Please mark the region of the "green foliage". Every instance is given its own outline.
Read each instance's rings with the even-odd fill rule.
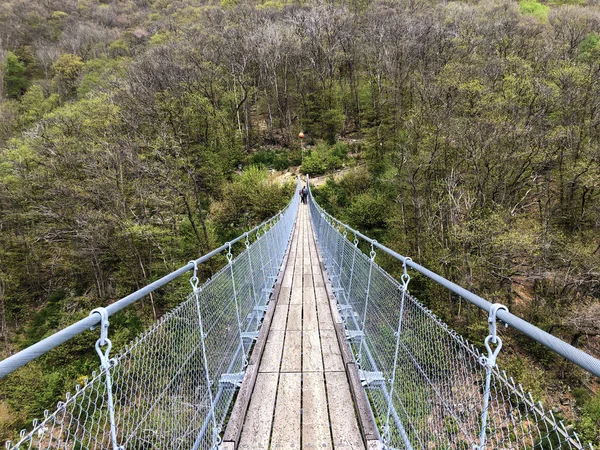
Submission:
[[[59,98],[57,94],[52,94],[46,97],[41,86],[37,84],[35,84],[28,89],[21,99],[19,107],[21,116],[20,117],[23,125],[28,126],[40,120],[44,116],[58,106]]]
[[[343,167],[344,160],[346,159],[347,148],[345,144],[339,143],[331,147],[323,142],[319,142],[317,145],[309,149],[304,150],[303,161],[301,167],[301,171],[306,174],[313,175],[318,175]]]
[[[322,112],[320,123],[321,135],[325,140],[328,144],[334,144],[336,140],[337,135],[341,130],[344,123],[345,117],[341,111],[337,109],[330,109]]]
[[[20,97],[25,92],[28,83],[25,74],[25,66],[13,52],[8,52],[4,66],[4,74],[5,92],[7,97],[15,99]]]
[[[536,0],[521,0],[519,4],[520,6],[520,10],[522,14],[531,15],[542,21],[546,22],[548,20],[548,16],[550,9],[548,6],[540,3]]]
[[[83,61],[79,56],[71,54],[63,54],[51,65],[54,73],[53,83],[59,92],[64,95],[68,95],[73,94],[76,88],[76,81],[85,65]]]
[[[600,57],[600,35],[594,32],[590,32],[586,37],[579,46],[578,51],[581,58],[585,60],[598,60]]]
[[[293,192],[269,180],[268,167],[282,171],[303,161],[295,138],[299,128],[307,131],[302,172],[314,175],[362,164],[347,173],[329,177],[315,195],[327,210],[404,254],[493,301],[509,304],[511,311],[573,342],[591,344],[599,322],[591,308],[600,296],[597,280],[600,205],[598,44],[595,5],[565,8],[561,4],[582,4],[584,0],[457,2],[406,7],[403,2],[353,1],[345,8],[305,4],[299,10],[276,0],[255,6],[231,0],[225,6],[155,0],[150,2],[82,1],[57,3],[4,1],[0,7],[0,30],[12,69],[1,68],[7,100],[0,103],[0,248],[9,330],[7,349],[19,348],[74,321],[94,306],[107,303],[155,279],[275,213]],[[34,363],[1,388],[0,432],[11,434],[58,399],[71,383],[97,366],[91,339],[83,338],[60,348],[43,362],[52,369],[44,370]],[[511,335],[500,357],[508,357],[504,365],[541,399],[549,389],[539,375],[564,377],[556,357],[541,346]],[[417,275],[410,282],[419,298],[460,332],[478,342],[486,332],[485,316]],[[185,288],[175,285],[113,319],[115,340],[125,342],[181,299]],[[571,415],[591,440],[599,428],[594,400],[580,393]],[[59,285],[66,293],[59,301],[50,297]],[[581,384],[568,373],[561,383]],[[378,255],[392,272],[401,270]],[[441,424],[450,432],[456,425],[450,421]],[[352,149],[335,138],[353,142]]]
[[[288,150],[284,150],[261,149],[247,157],[247,163],[250,165],[256,165],[265,168],[272,168],[279,171],[283,171],[291,166],[298,166],[301,162],[301,154],[299,150],[290,149]]]
[[[386,207],[387,200],[382,195],[366,193],[357,196],[352,202],[349,208],[348,214],[352,225],[362,230],[371,230],[384,227],[386,223],[387,212]]]
[[[596,442],[600,437],[600,394],[596,394],[587,401],[582,409],[582,417],[581,424],[578,428],[581,437],[585,440],[592,442]]]
[[[267,171],[256,166],[250,166],[244,170],[242,174],[234,178],[231,184],[227,185],[224,190],[222,200],[214,208],[213,214],[218,233],[223,239],[227,240],[239,234],[241,230],[250,228],[271,217],[283,208],[292,194],[291,186],[282,186],[269,180],[269,176]]]
[[[78,97],[82,98],[95,90],[99,91],[106,90],[119,79],[125,75],[126,68],[129,61],[124,58],[100,58],[87,61],[81,71],[81,79],[76,88]]]

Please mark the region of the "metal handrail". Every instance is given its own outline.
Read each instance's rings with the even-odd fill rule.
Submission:
[[[600,360],[585,352],[569,344],[513,314],[504,310],[498,310],[497,317],[504,323],[518,330],[594,375],[600,378]],[[489,313],[493,304],[481,297],[432,271],[372,239],[355,229],[337,219],[323,209],[314,199],[307,180],[310,201],[313,201],[319,212],[332,221],[377,248],[441,285],[483,310]]]
[[[0,379],[35,359],[85,331],[101,323],[101,317],[97,314],[93,314],[40,341],[0,362]],[[214,256],[228,249],[233,245],[264,227],[278,220],[285,211],[292,205],[294,197],[297,193],[297,187],[291,200],[280,212],[248,231],[197,259],[144,287],[107,306],[106,310],[110,316],[116,313],[194,268],[194,267],[207,261]]]

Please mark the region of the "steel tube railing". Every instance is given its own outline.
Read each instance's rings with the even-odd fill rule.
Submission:
[[[503,322],[521,332],[596,376],[600,378],[600,360],[548,333],[507,311],[499,310],[496,316]],[[428,269],[419,264],[372,239],[337,219],[325,211],[315,202],[316,208],[331,220],[364,240],[370,244],[422,274],[483,310],[489,313],[492,303]]]
[[[100,318],[99,314],[93,314],[71,325],[19,352],[7,358],[0,362],[0,379],[13,372],[33,360],[66,342],[76,336],[100,323]],[[190,262],[184,266],[144,287],[111,304],[106,307],[109,316],[118,312],[194,268],[194,262]],[[251,230],[195,260],[196,265],[202,264],[218,254],[226,250],[231,246],[280,218],[282,212],[287,210],[292,205],[292,200],[285,208],[273,217],[265,221]]]

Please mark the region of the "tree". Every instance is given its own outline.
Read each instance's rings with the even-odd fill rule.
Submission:
[[[25,74],[25,66],[14,53],[9,51],[6,57],[4,71],[4,79],[5,93],[8,98],[17,99],[24,93],[27,87],[27,80]]]
[[[74,94],[76,87],[76,82],[80,73],[85,65],[81,57],[69,53],[63,54],[53,63],[52,67],[54,74],[53,82],[57,90],[61,95],[68,96]]]

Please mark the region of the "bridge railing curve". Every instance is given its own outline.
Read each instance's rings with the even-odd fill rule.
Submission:
[[[298,208],[299,179],[294,195],[288,205],[277,215],[246,233],[145,288],[107,307],[95,309],[89,317],[0,363],[0,377],[7,374],[93,325],[99,324],[100,340],[95,344],[101,363],[100,369],[58,404],[55,411],[45,411],[42,420],[35,420],[31,431],[23,430],[17,443],[6,442],[7,449],[41,448],[122,449],[144,448],[195,449],[212,449],[218,446],[222,427],[236,390],[241,383],[251,346],[256,337],[289,242]],[[167,313],[131,343],[111,354],[109,316],[172,280],[192,270],[190,293],[179,306]],[[227,254],[227,264],[201,286],[196,276],[197,266],[218,254]],[[230,247],[238,241],[247,247],[234,258]]]
[[[511,314],[502,306],[492,304],[389,249],[339,221],[321,208],[310,195],[310,211],[317,239],[345,327],[364,388],[368,397],[385,446],[391,449],[592,449],[592,444],[583,444],[573,430],[567,427],[510,377],[495,361],[501,349],[501,335],[496,328],[496,320],[501,319],[539,341],[598,376],[600,361],[552,336]],[[490,332],[482,351],[450,328],[410,294],[410,268],[415,269],[457,293],[489,313],[488,321]],[[384,252],[396,258],[403,264],[404,273],[399,281],[383,270],[376,262],[377,252]],[[359,240],[364,240],[371,251],[367,255],[359,249]]]

